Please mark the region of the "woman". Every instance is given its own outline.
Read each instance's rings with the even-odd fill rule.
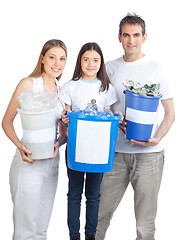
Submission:
[[[59,40],[54,39],[46,42],[44,45],[40,54],[38,62],[34,71],[30,75],[19,82],[14,92],[2,121],[2,126],[9,139],[14,143],[17,148],[10,170],[10,186],[14,208],[13,213],[14,229],[13,240],[46,239],[47,231],[50,218],[53,206],[54,199],[56,191],[58,176],[59,154],[59,147],[66,142],[67,135],[65,127],[57,119],[57,123],[59,127],[59,135],[54,145],[54,155],[53,159],[44,159],[35,161],[29,158],[30,151],[22,143],[17,136],[13,124],[15,118],[17,114],[17,108],[21,108],[17,98],[21,93],[29,89],[41,91],[53,91],[58,93],[58,81],[61,77],[66,63],[67,49],[64,43]],[[62,106],[59,101],[56,114],[60,117],[62,110]]]

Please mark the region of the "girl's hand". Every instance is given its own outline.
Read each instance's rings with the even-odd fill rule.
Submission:
[[[120,112],[115,112],[115,113],[120,115],[121,117],[120,121],[119,122],[119,127],[125,135],[126,133],[126,126],[125,115],[124,115]]]
[[[121,129],[124,134],[126,134],[126,121],[123,121],[123,122],[119,124],[119,128]]]
[[[69,117],[67,115],[67,111],[65,110],[64,109],[61,115],[62,122],[67,128],[69,121]]]
[[[22,143],[21,146],[17,149],[19,150],[23,161],[25,161],[29,163],[33,163],[35,161],[31,159],[26,155],[30,155],[31,153]]]
[[[125,116],[121,113],[123,112],[114,112],[117,114],[121,116],[121,118],[119,122],[119,124],[122,124],[123,120],[124,122]]]

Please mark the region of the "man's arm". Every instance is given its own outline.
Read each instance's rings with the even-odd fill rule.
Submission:
[[[171,127],[175,119],[175,113],[173,99],[172,97],[171,99],[161,100],[161,102],[164,108],[164,112],[165,112],[164,118],[159,127],[156,133],[155,137],[150,139],[146,142],[134,140],[130,140],[131,142],[144,146],[153,146],[157,145],[160,141],[167,133]]]

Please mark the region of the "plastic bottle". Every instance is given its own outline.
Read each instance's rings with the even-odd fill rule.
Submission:
[[[113,112],[111,111],[110,106],[107,106],[103,108],[103,111],[106,116],[114,116]]]
[[[92,99],[90,103],[88,103],[86,108],[85,108],[83,112],[86,114],[93,115],[97,115],[98,113],[98,107],[96,103],[96,100],[94,99]]]

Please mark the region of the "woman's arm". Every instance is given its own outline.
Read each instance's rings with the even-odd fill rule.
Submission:
[[[54,145],[54,157],[52,158],[55,158],[59,150],[60,146],[66,143],[67,141],[68,131],[67,127],[64,126],[62,122],[59,122],[59,136],[57,140]]]
[[[17,108],[20,108],[20,105],[16,98],[24,91],[28,89],[28,88],[32,88],[32,79],[30,78],[25,78],[20,81],[15,90],[10,101],[4,116],[2,122],[2,127],[5,133],[8,137],[16,146],[20,152],[21,155],[23,160],[31,163],[34,161],[30,159],[27,156],[27,154],[30,154],[29,150],[23,145],[17,136],[13,124],[15,118],[17,114]]]
[[[66,104],[65,105],[65,109],[63,111],[61,116],[62,120],[63,121],[59,122],[59,137],[55,143],[54,146],[54,157],[52,158],[55,158],[59,150],[60,146],[66,143],[67,141],[68,132],[68,128],[69,118],[66,113],[67,113],[67,111],[71,112],[71,106]]]

